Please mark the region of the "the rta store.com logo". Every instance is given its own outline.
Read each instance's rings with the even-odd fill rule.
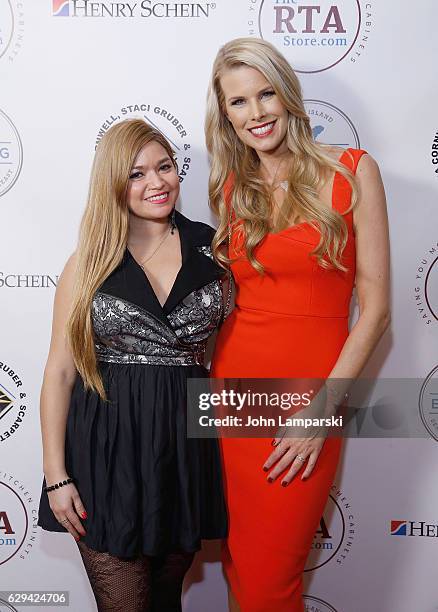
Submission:
[[[305,572],[316,570],[331,561],[335,561],[338,565],[342,565],[347,558],[352,548],[356,533],[356,524],[354,515],[349,501],[342,491],[334,484],[331,488],[331,492],[318,528],[315,534],[311,550],[307,560]]]
[[[331,605],[325,601],[319,598],[307,595],[303,596],[303,601],[305,608],[305,612],[337,612],[337,610]]]
[[[101,0],[52,0],[53,5],[52,10],[53,16],[60,17],[93,18],[133,18],[137,17],[146,18],[150,17],[163,18],[208,18],[217,5],[213,2],[159,2],[155,0],[144,0],[136,2]]]
[[[192,159],[190,153],[191,145],[188,140],[189,136],[185,126],[177,115],[166,107],[160,105],[148,103],[138,103],[136,104],[126,105],[107,117],[101,126],[97,135],[95,146],[97,146],[103,136],[112,125],[122,120],[132,118],[141,118],[164,135],[174,150],[179,170],[179,179],[181,183],[188,175],[191,165]]]
[[[36,540],[37,522],[38,515],[34,500],[27,487],[16,478],[10,474],[0,471],[0,566],[14,558],[26,559],[31,551]]]
[[[427,523],[423,521],[393,520],[391,520],[390,529],[391,535],[398,536],[415,537],[438,538],[438,525]]]
[[[326,144],[343,148],[360,148],[359,134],[351,120],[342,110],[331,104],[325,101],[309,99],[304,101],[306,111],[310,119],[314,140]]]
[[[348,57],[353,64],[359,59],[367,45],[373,23],[372,3],[361,0],[254,0],[249,3],[248,32],[249,36],[258,36],[276,45],[287,57],[296,71],[304,73],[316,73],[332,68]]]
[[[416,271],[414,293],[414,297],[416,308],[424,323],[428,325],[438,321],[438,241],[428,251],[418,264]]]

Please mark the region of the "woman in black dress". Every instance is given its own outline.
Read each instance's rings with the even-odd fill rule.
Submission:
[[[206,224],[193,222],[174,210],[179,193],[179,180],[172,150],[163,135],[139,119],[124,121],[110,128],[98,146],[92,172],[87,208],[83,218],[77,251],[67,262],[56,291],[51,345],[41,395],[41,417],[45,476],[38,523],[45,530],[70,532],[76,540],[100,610],[147,611],[164,612],[181,610],[182,581],[202,540],[226,536],[226,518],[217,441],[186,438],[186,384],[188,378],[209,376],[203,364],[206,342],[223,319],[223,270],[212,260],[210,244],[215,231]]]

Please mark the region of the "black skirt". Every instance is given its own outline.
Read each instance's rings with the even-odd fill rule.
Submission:
[[[205,377],[209,374],[203,366],[172,366],[102,363],[101,373],[108,396],[108,402],[103,402],[95,392],[85,391],[79,376],[73,390],[67,424],[65,458],[67,472],[73,478],[89,518],[83,521],[87,533],[81,540],[90,548],[121,557],[132,557],[140,554],[159,556],[175,551],[197,551],[203,539],[225,538],[227,531],[227,519],[223,493],[219,450],[217,441],[212,439],[188,439],[186,433],[186,384],[189,377]],[[66,532],[57,521],[49,506],[47,493],[41,493],[38,524],[46,531]]]

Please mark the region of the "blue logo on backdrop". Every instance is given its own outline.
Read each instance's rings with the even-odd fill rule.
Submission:
[[[334,105],[325,101],[309,99],[304,101],[305,108],[310,120],[314,138],[318,142],[344,148],[360,148],[360,142],[358,133],[351,119],[340,109]]]

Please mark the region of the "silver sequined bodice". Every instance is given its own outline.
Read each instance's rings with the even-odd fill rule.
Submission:
[[[134,363],[156,365],[176,366],[203,365],[207,340],[220,323],[223,307],[221,281],[216,280],[191,293],[178,304],[167,316],[168,325],[147,311],[128,301],[102,292],[97,292],[93,300],[92,313],[93,324],[96,341],[96,353],[99,361],[125,364]]]

